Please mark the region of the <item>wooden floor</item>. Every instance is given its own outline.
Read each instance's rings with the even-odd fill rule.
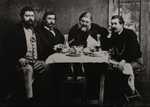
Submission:
[[[82,97],[82,91],[80,91],[81,93],[75,93],[75,91],[80,92],[78,91],[79,87],[76,87],[76,90],[74,90],[74,92],[70,90],[72,89],[65,90],[68,92],[66,93],[71,93],[73,94],[65,94],[65,98],[63,98],[63,102],[60,102],[62,103],[56,105],[60,105],[75,106],[87,106],[91,105],[95,106],[99,106],[98,101],[94,100],[96,101],[91,102],[83,101]],[[123,105],[123,107],[150,107],[150,83],[148,82],[143,82],[143,83],[139,85],[141,85],[139,89],[139,91],[142,97],[141,98],[141,99],[136,100],[133,102],[128,103]],[[37,106],[41,106],[44,104],[38,103],[40,102],[36,101],[34,99],[32,100],[27,101],[22,101],[21,103],[21,101],[5,100],[0,100],[0,107],[4,107],[16,105],[27,106],[32,105]],[[44,105],[48,106],[50,106],[49,104],[45,104]],[[106,106],[106,107],[110,104],[106,105],[108,104],[104,105],[104,107]],[[71,87],[73,88],[75,89],[75,87]]]
[[[0,103],[0,107],[14,106],[18,105],[17,106],[19,105],[20,106],[31,106],[29,105],[34,106],[44,106],[42,105],[47,106],[52,106],[48,104],[40,104],[40,103],[33,100],[34,101],[24,101],[20,102],[19,100],[19,102],[7,101],[1,101]],[[76,99],[69,100],[61,104],[58,104],[56,105],[63,106],[61,105],[65,106],[63,105],[68,106],[87,106],[91,105],[95,106],[99,106],[100,105],[96,102],[98,101],[92,102],[94,103],[90,102],[91,103],[87,102],[82,102],[80,98],[76,98]],[[121,107],[150,107],[150,96],[143,96],[143,99],[133,102],[126,104],[125,104]],[[105,107],[109,106],[110,107],[109,103],[108,105],[104,105],[104,107],[107,106]]]

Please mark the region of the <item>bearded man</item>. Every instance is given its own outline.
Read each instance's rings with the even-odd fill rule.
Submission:
[[[99,47],[103,50],[107,50],[107,45],[108,45],[106,41],[107,41],[107,37],[108,33],[107,29],[95,23],[93,23],[93,18],[91,13],[89,12],[83,12],[79,17],[79,22],[72,27],[69,31],[69,35],[68,40],[70,47],[76,46],[83,47],[83,50],[87,52],[91,50],[95,50],[95,48]],[[72,65],[74,69],[74,74],[72,75],[76,75],[78,76],[82,75],[82,66],[85,66],[83,67],[86,74],[87,82],[87,98],[89,101],[92,100],[98,99],[99,85],[100,74],[107,69],[105,64],[98,64],[94,63],[93,65],[92,63],[86,64],[82,64],[78,63]]]
[[[16,100],[17,97],[17,102],[22,103],[18,100],[22,100],[21,101],[33,99],[36,95],[38,93],[34,93],[33,84],[36,80],[37,75],[41,75],[46,68],[46,64],[44,63],[44,59],[45,60],[41,54],[43,51],[42,44],[38,35],[37,30],[35,26],[36,21],[35,18],[35,13],[33,8],[28,6],[25,7],[23,7],[20,13],[21,20],[19,24],[16,24],[16,26],[12,28],[11,32],[8,36],[7,40],[6,41],[6,49],[5,51],[7,55],[9,67],[11,71],[9,75],[11,75],[11,91],[11,92]]]

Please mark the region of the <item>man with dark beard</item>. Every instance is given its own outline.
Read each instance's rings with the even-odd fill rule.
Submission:
[[[70,29],[69,34],[69,38],[68,38],[70,46],[83,46],[84,48],[87,47],[91,47],[91,48],[95,46],[88,46],[91,44],[88,44],[88,38],[89,36],[93,38],[96,41],[100,40],[101,44],[101,48],[104,50],[107,49],[107,45],[105,41],[107,40],[108,30],[103,27],[99,26],[98,24],[92,23],[93,19],[92,18],[92,14],[89,12],[84,12],[80,15],[78,24],[76,24]],[[96,36],[101,35],[98,37]],[[95,47],[97,45],[96,43]]]
[[[22,9],[20,14],[21,18],[21,22],[14,27],[10,33],[9,38],[7,38],[6,42],[6,46],[5,51],[8,57],[7,57],[9,61],[8,63],[10,66],[10,70],[12,71],[10,75],[12,88],[11,93],[13,94],[14,98],[17,98],[17,101],[17,102],[22,103],[19,101],[18,100],[25,101],[32,99],[36,96],[37,93],[34,93],[34,88],[32,87],[36,81],[37,76],[41,75],[46,68],[46,66],[44,62],[44,60],[41,54],[43,50],[42,45],[40,41],[39,37],[37,33],[37,29],[35,27],[35,15],[34,10],[32,7],[28,7],[28,6]]]

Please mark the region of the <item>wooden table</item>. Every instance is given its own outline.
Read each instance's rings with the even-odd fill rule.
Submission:
[[[79,56],[67,56],[66,54],[60,53],[55,53],[51,55],[46,59],[46,64],[59,63],[107,63],[108,61],[108,56],[107,54],[103,54],[98,56],[93,57],[82,54]],[[103,73],[100,78],[101,78],[100,81],[99,97],[99,104],[101,105],[103,104],[104,96],[104,86],[105,76]]]
[[[46,59],[46,64],[55,63],[107,63],[108,61],[108,55],[104,55],[98,56],[93,57],[82,54],[79,56],[67,56],[66,54],[60,53],[55,53],[51,55]]]

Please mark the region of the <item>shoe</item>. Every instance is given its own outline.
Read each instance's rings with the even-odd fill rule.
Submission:
[[[77,76],[77,80],[84,80],[86,78],[83,76]]]
[[[97,99],[90,99],[92,100],[88,100],[87,103],[90,104],[95,105],[99,103]]]
[[[67,76],[67,78],[66,76],[67,80],[72,80],[74,78],[71,76]]]
[[[131,102],[136,101],[141,99],[141,95],[140,94],[136,89],[135,92],[130,95],[126,95],[125,93],[125,97],[128,102]]]

